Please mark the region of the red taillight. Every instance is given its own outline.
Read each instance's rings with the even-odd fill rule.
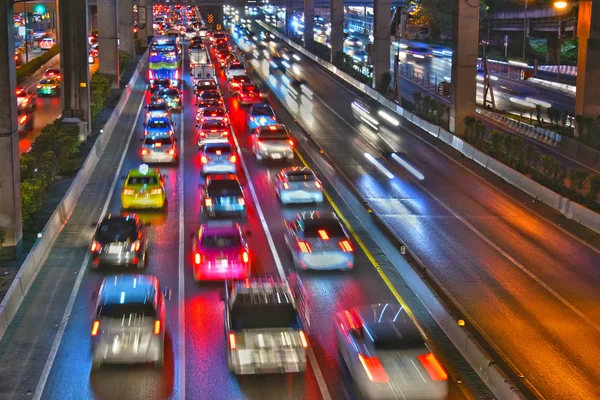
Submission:
[[[20,117],[19,122],[21,124],[25,123],[27,120],[27,115],[22,115],[24,116]]]
[[[123,189],[122,194],[125,195],[133,195],[135,194],[135,190],[133,189]]]
[[[162,143],[158,142],[153,146],[158,147],[162,147]]]
[[[198,252],[196,252],[194,256],[194,261],[196,265],[197,263],[197,265],[201,263],[201,259],[202,257],[200,253]]]
[[[323,240],[329,240],[330,238],[327,233],[326,230],[321,229],[319,230],[318,231],[319,237]]]
[[[263,97],[263,93],[259,93],[259,96],[262,97]]]
[[[229,342],[230,350],[236,350],[236,338],[234,333],[230,333],[229,336]]]
[[[201,131],[199,132],[199,136],[204,137],[205,137],[205,132]]]
[[[206,198],[205,201],[205,206],[210,207],[212,207],[213,203],[211,198]]]
[[[146,149],[142,149],[141,152],[142,155],[146,155],[150,152]]]
[[[290,139],[289,141],[288,139],[288,144],[293,147],[294,145],[294,141]]]
[[[153,188],[155,189],[151,189],[150,192],[151,195],[161,194],[162,192],[162,188]]]
[[[343,240],[339,242],[339,244],[340,248],[345,252],[352,252],[353,250],[353,248],[351,244],[348,240]]]
[[[303,347],[304,348],[308,348],[308,342],[305,332],[301,330],[302,331],[299,331],[300,340]]]
[[[249,253],[247,251],[243,251],[242,254],[242,260],[244,263],[248,263],[249,261]]]
[[[216,150],[216,155],[221,155],[222,153],[222,151],[220,150]]]
[[[224,122],[228,122],[228,118],[226,117],[224,118],[223,119]]]
[[[131,247],[131,251],[134,252],[135,252],[139,251],[141,246],[141,242],[138,240],[133,243],[132,243]]]
[[[100,322],[99,320],[95,320],[93,323],[93,325],[91,331],[91,335],[93,336],[97,336],[98,332],[99,332]]]
[[[170,155],[174,155],[175,153],[175,148],[174,150],[173,148],[169,150],[168,153]]]
[[[433,353],[428,353],[428,354],[417,356],[418,359],[430,376],[432,380],[437,381],[447,380],[448,378],[447,372],[444,369]]]
[[[316,187],[316,188],[321,189],[322,187],[322,183],[321,185],[320,181],[316,181],[314,182]]]
[[[93,241],[90,247],[90,250],[93,252],[99,252],[101,250],[101,246],[99,242],[95,241]]]
[[[208,162],[208,158],[207,157],[203,155],[202,157],[201,155],[201,163],[203,163],[203,164]]]
[[[380,383],[384,383],[390,381],[379,359],[376,357],[363,356],[363,355],[359,353],[358,356],[361,363],[369,379],[373,382]]]
[[[243,206],[245,205],[245,201],[243,197],[239,197],[241,198],[238,198],[238,204]]]
[[[161,332],[161,324],[160,320],[155,320],[154,325],[154,330],[153,332],[155,335],[159,335]]]
[[[237,159],[236,155],[232,155],[231,157],[230,155],[230,162],[234,163],[238,160]]]
[[[223,131],[222,134],[224,136],[228,136],[229,132],[227,131]]]
[[[286,182],[284,182],[283,185],[284,189],[289,190],[289,184]]]
[[[298,241],[298,247],[300,251],[304,253],[308,253],[313,252],[309,243],[304,241]]]

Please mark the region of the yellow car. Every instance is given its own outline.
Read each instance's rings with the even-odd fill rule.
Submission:
[[[130,170],[123,185],[121,196],[122,208],[127,209],[151,208],[158,209],[163,207],[166,199],[165,186],[165,177],[156,169],[150,169],[147,164],[143,164],[137,169]]]
[[[60,96],[60,81],[56,78],[44,78],[39,81],[37,88],[37,96]]]

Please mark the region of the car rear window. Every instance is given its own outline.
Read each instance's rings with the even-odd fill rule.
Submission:
[[[167,111],[167,105],[164,103],[152,103],[148,105],[148,110],[151,111]]]
[[[98,228],[96,238],[103,242],[111,242],[126,241],[129,239],[137,239],[137,227],[135,221],[131,219],[128,220],[120,218],[115,219],[107,219],[103,221]]]
[[[261,116],[272,116],[274,115],[273,110],[269,107],[254,107],[251,112],[251,114]]]
[[[179,94],[179,92],[175,89],[166,89],[168,90],[164,90],[160,93],[163,95],[174,96],[178,96]]]
[[[221,129],[226,129],[227,125],[223,122],[219,120],[216,121],[212,120],[214,121],[209,121],[202,124],[201,129],[202,130]]]
[[[208,154],[216,154],[217,151],[220,151],[222,153],[231,153],[232,149],[230,145],[225,143],[224,144],[220,144],[216,145],[212,144],[210,145],[206,145],[204,149],[204,152]]]
[[[168,121],[160,120],[150,120],[148,123],[148,128],[157,129],[165,129],[170,127],[170,123]]]
[[[243,90],[247,92],[251,92],[258,91],[258,88],[254,85],[245,85],[243,88]]]
[[[297,312],[291,304],[279,304],[254,306],[250,305],[236,305],[236,300],[231,309],[231,318],[234,330],[270,328],[299,328]]]
[[[313,174],[309,173],[306,173],[300,174],[295,173],[291,174],[287,175],[289,181],[312,181],[316,178]]]
[[[154,185],[158,183],[157,179],[154,175],[149,177],[130,177],[127,182],[128,185]]]
[[[155,137],[149,136],[145,138],[144,144],[150,145],[154,145],[159,143],[162,145],[169,145],[173,143],[172,138],[169,136],[165,136]]]
[[[224,179],[226,180],[212,180],[208,187],[208,193],[210,197],[217,196],[241,196],[242,194],[241,188],[238,182],[235,180]]]
[[[232,234],[213,234],[209,233],[202,236],[201,246],[204,248],[215,248],[220,249],[227,248],[236,247],[240,246],[240,239],[238,235]]]
[[[204,116],[209,116],[214,117],[219,116],[223,116],[225,115],[225,111],[223,109],[219,108],[206,108],[203,112]]]
[[[203,91],[201,95],[201,98],[204,99],[220,99],[221,95],[216,91],[209,90],[207,91]]]
[[[231,70],[242,70],[246,68],[241,64],[233,64],[228,68]]]
[[[324,230],[329,237],[344,237],[345,234],[338,221],[331,219],[332,220],[324,219],[317,219],[315,220],[305,220],[305,227],[304,231],[305,237],[320,237],[319,230]]]
[[[105,304],[98,307],[97,313],[98,317],[116,318],[145,317],[156,317],[157,313],[153,305],[149,303],[124,303],[122,304]]]

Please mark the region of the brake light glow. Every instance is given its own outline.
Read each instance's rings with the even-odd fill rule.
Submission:
[[[236,350],[236,338],[234,333],[230,333],[229,336],[229,342],[230,350]]]
[[[273,131],[277,129],[277,127],[273,125],[271,125],[268,127],[270,128],[268,129]]]
[[[310,244],[307,242],[302,241],[298,241],[298,247],[300,251],[304,253],[308,253],[312,252],[312,250]]]
[[[200,136],[205,137],[205,132],[201,131],[199,133]]]
[[[212,207],[213,203],[211,198],[206,198],[205,201],[205,206],[210,207]]]
[[[197,265],[201,263],[201,258],[202,258],[200,253],[198,252],[196,252],[194,256],[194,261],[196,265],[197,263]]]
[[[283,185],[284,189],[288,190],[289,188],[289,184],[286,182],[284,182]]]
[[[142,155],[146,155],[150,152],[146,149],[142,149],[141,152]]]
[[[168,153],[170,155],[174,155],[175,153],[175,148],[174,150],[173,148],[169,150]]]
[[[437,381],[447,380],[448,378],[447,373],[442,366],[435,356],[431,352],[424,355],[417,356],[418,359],[430,376],[432,380]]]
[[[158,142],[153,146],[158,147],[162,147],[162,143]]]
[[[150,194],[152,195],[161,194],[162,192],[162,188],[154,188],[150,190]]]
[[[245,205],[245,201],[243,197],[239,197],[241,198],[238,198],[238,204],[243,206]]]
[[[294,145],[294,144],[293,140],[289,139],[291,140],[288,140],[288,144],[293,147]]]
[[[93,323],[93,325],[91,331],[91,335],[93,336],[97,336],[98,332],[99,332],[100,322],[99,320],[95,320]]]
[[[305,331],[300,330],[299,333],[301,343],[303,347],[304,348],[308,348],[308,341],[305,333],[303,332]]]
[[[330,238],[325,230],[321,229],[317,231],[319,235],[322,240],[329,240]]]
[[[222,151],[220,150],[216,150],[216,155],[221,155],[222,153]]]
[[[232,155],[229,160],[230,160],[230,162],[234,163],[238,160],[237,159],[236,155]]]
[[[316,188],[321,189],[322,187],[322,183],[321,185],[320,181],[316,181],[314,182],[316,187]]]
[[[208,162],[208,161],[207,157],[203,155],[202,157],[201,155],[201,163],[203,163],[203,164]]]
[[[247,251],[243,251],[242,254],[242,260],[244,263],[248,263],[249,261],[249,255]]]
[[[228,122],[228,118],[226,117],[224,118],[223,119],[224,122]]]
[[[160,320],[155,320],[154,325],[154,329],[153,333],[156,335],[159,335],[161,331],[161,324]]]
[[[140,250],[141,242],[138,240],[136,240],[131,246],[131,250],[132,252],[136,252]]]
[[[99,252],[101,248],[101,246],[99,242],[95,241],[93,241],[90,247],[90,250],[93,252]]]
[[[27,115],[22,115],[24,116],[20,117],[19,122],[21,124],[22,124],[27,121]]]
[[[352,252],[353,250],[353,248],[351,244],[348,240],[343,240],[339,242],[339,244],[340,248],[345,252]]]
[[[135,190],[133,189],[123,189],[123,195],[133,195],[135,194]]]
[[[363,355],[359,353],[358,356],[361,363],[369,379],[373,382],[380,383],[384,383],[390,381],[379,359],[376,357],[363,356]]]

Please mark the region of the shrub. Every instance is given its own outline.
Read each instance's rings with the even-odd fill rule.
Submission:
[[[390,73],[390,72],[386,72],[382,74],[381,75],[378,82],[377,83],[377,91],[385,95],[389,94],[392,77]]]
[[[119,70],[120,76],[123,76],[129,63],[131,62],[131,55],[128,54],[123,52],[119,52]]]
[[[554,179],[557,174],[559,165],[557,161],[556,161],[554,157],[548,155],[544,155],[541,159],[542,166],[544,175],[547,179],[554,180]]]
[[[110,83],[110,79],[103,75],[97,73],[92,76],[90,83],[91,109],[91,121],[93,122],[104,107],[111,90]]]
[[[490,143],[490,152],[493,156],[494,155],[500,154],[501,150],[501,145],[503,142],[504,135],[501,132],[497,130],[492,130],[489,135]]]
[[[48,125],[42,129],[42,133],[38,136],[32,146],[31,154],[39,160],[43,159],[45,153],[52,152],[58,163],[58,170],[62,173],[64,171],[69,159],[73,157],[78,152],[79,148],[78,127],[72,126],[61,126],[59,122],[55,121],[54,123]]]
[[[18,68],[16,73],[17,83],[21,83],[21,82],[35,73],[35,72],[52,58],[59,53],[59,46],[55,45],[47,51],[41,55],[26,63],[22,65]]]
[[[541,158],[541,155],[537,146],[533,145],[527,145],[525,151],[525,161],[526,165],[535,169],[540,162]]]
[[[577,190],[583,190],[585,182],[589,175],[587,171],[575,169],[570,171],[569,177],[571,184],[572,189]]]
[[[44,186],[41,180],[33,178],[35,179],[27,179],[21,183],[22,218],[23,224],[26,227],[30,226],[33,221],[33,216],[40,208],[42,204],[44,195]]]
[[[590,190],[588,193],[588,198],[591,204],[595,204],[597,201],[598,193],[600,193],[600,175],[594,175],[589,179],[590,185]]]

